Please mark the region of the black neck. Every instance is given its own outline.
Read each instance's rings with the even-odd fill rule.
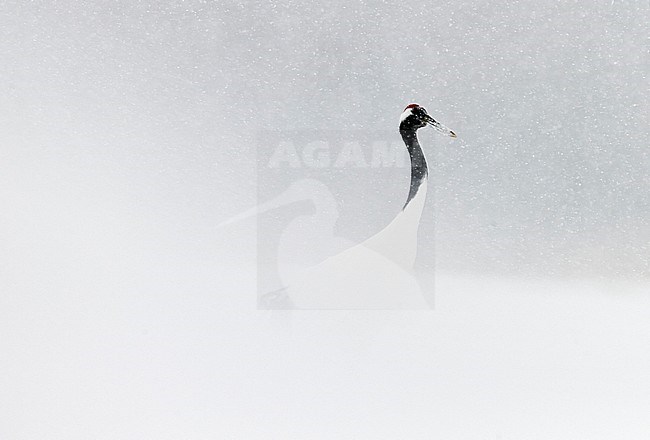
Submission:
[[[410,201],[414,198],[424,180],[428,175],[428,170],[426,160],[418,141],[416,134],[416,130],[411,128],[400,129],[401,135],[409,153],[411,165],[411,178],[409,194],[403,209],[407,206]]]

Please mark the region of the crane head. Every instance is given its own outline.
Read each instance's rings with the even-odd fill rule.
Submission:
[[[416,104],[409,104],[404,110],[400,117],[400,130],[416,130],[424,127],[428,125],[433,127],[437,131],[445,135],[452,137],[456,137],[456,134],[451,130],[431,117],[424,108]]]

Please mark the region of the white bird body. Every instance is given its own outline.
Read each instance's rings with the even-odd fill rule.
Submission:
[[[418,227],[426,196],[426,179],[414,198],[386,227],[365,241],[332,257],[328,258],[321,263],[304,271],[300,276],[294,278],[290,281],[287,293],[292,308],[303,309],[426,309],[431,308],[424,298],[418,279],[412,269],[417,255],[417,239]]]
[[[300,276],[293,280],[286,293],[292,308],[301,309],[421,309],[429,307],[423,296],[417,279],[412,271],[396,263],[385,255],[375,251],[362,243],[338,254],[307,270]]]
[[[406,268],[412,268],[415,262],[417,254],[417,236],[419,227],[419,223],[425,203],[427,190],[427,179],[425,178],[422,182],[415,197],[411,201],[386,227],[363,243],[367,247],[374,250],[379,253],[386,256],[396,263]]]

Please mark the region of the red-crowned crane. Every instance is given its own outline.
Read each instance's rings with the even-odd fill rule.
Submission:
[[[417,234],[426,196],[428,170],[426,160],[416,134],[418,129],[428,126],[447,136],[456,137],[455,133],[431,117],[424,108],[416,104],[409,104],[400,116],[399,130],[410,156],[411,172],[410,188],[405,205],[392,222],[382,230],[363,242],[323,261],[289,282],[286,288],[264,295],[261,299],[261,306],[265,308],[326,309],[425,309],[430,307],[422,295],[420,286],[412,271],[417,252]]]

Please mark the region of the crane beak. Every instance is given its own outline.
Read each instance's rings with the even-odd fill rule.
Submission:
[[[438,122],[430,116],[428,115],[427,114],[425,118],[427,123],[431,126],[437,131],[443,134],[453,138],[456,138],[457,136],[453,131],[444,125]]]

